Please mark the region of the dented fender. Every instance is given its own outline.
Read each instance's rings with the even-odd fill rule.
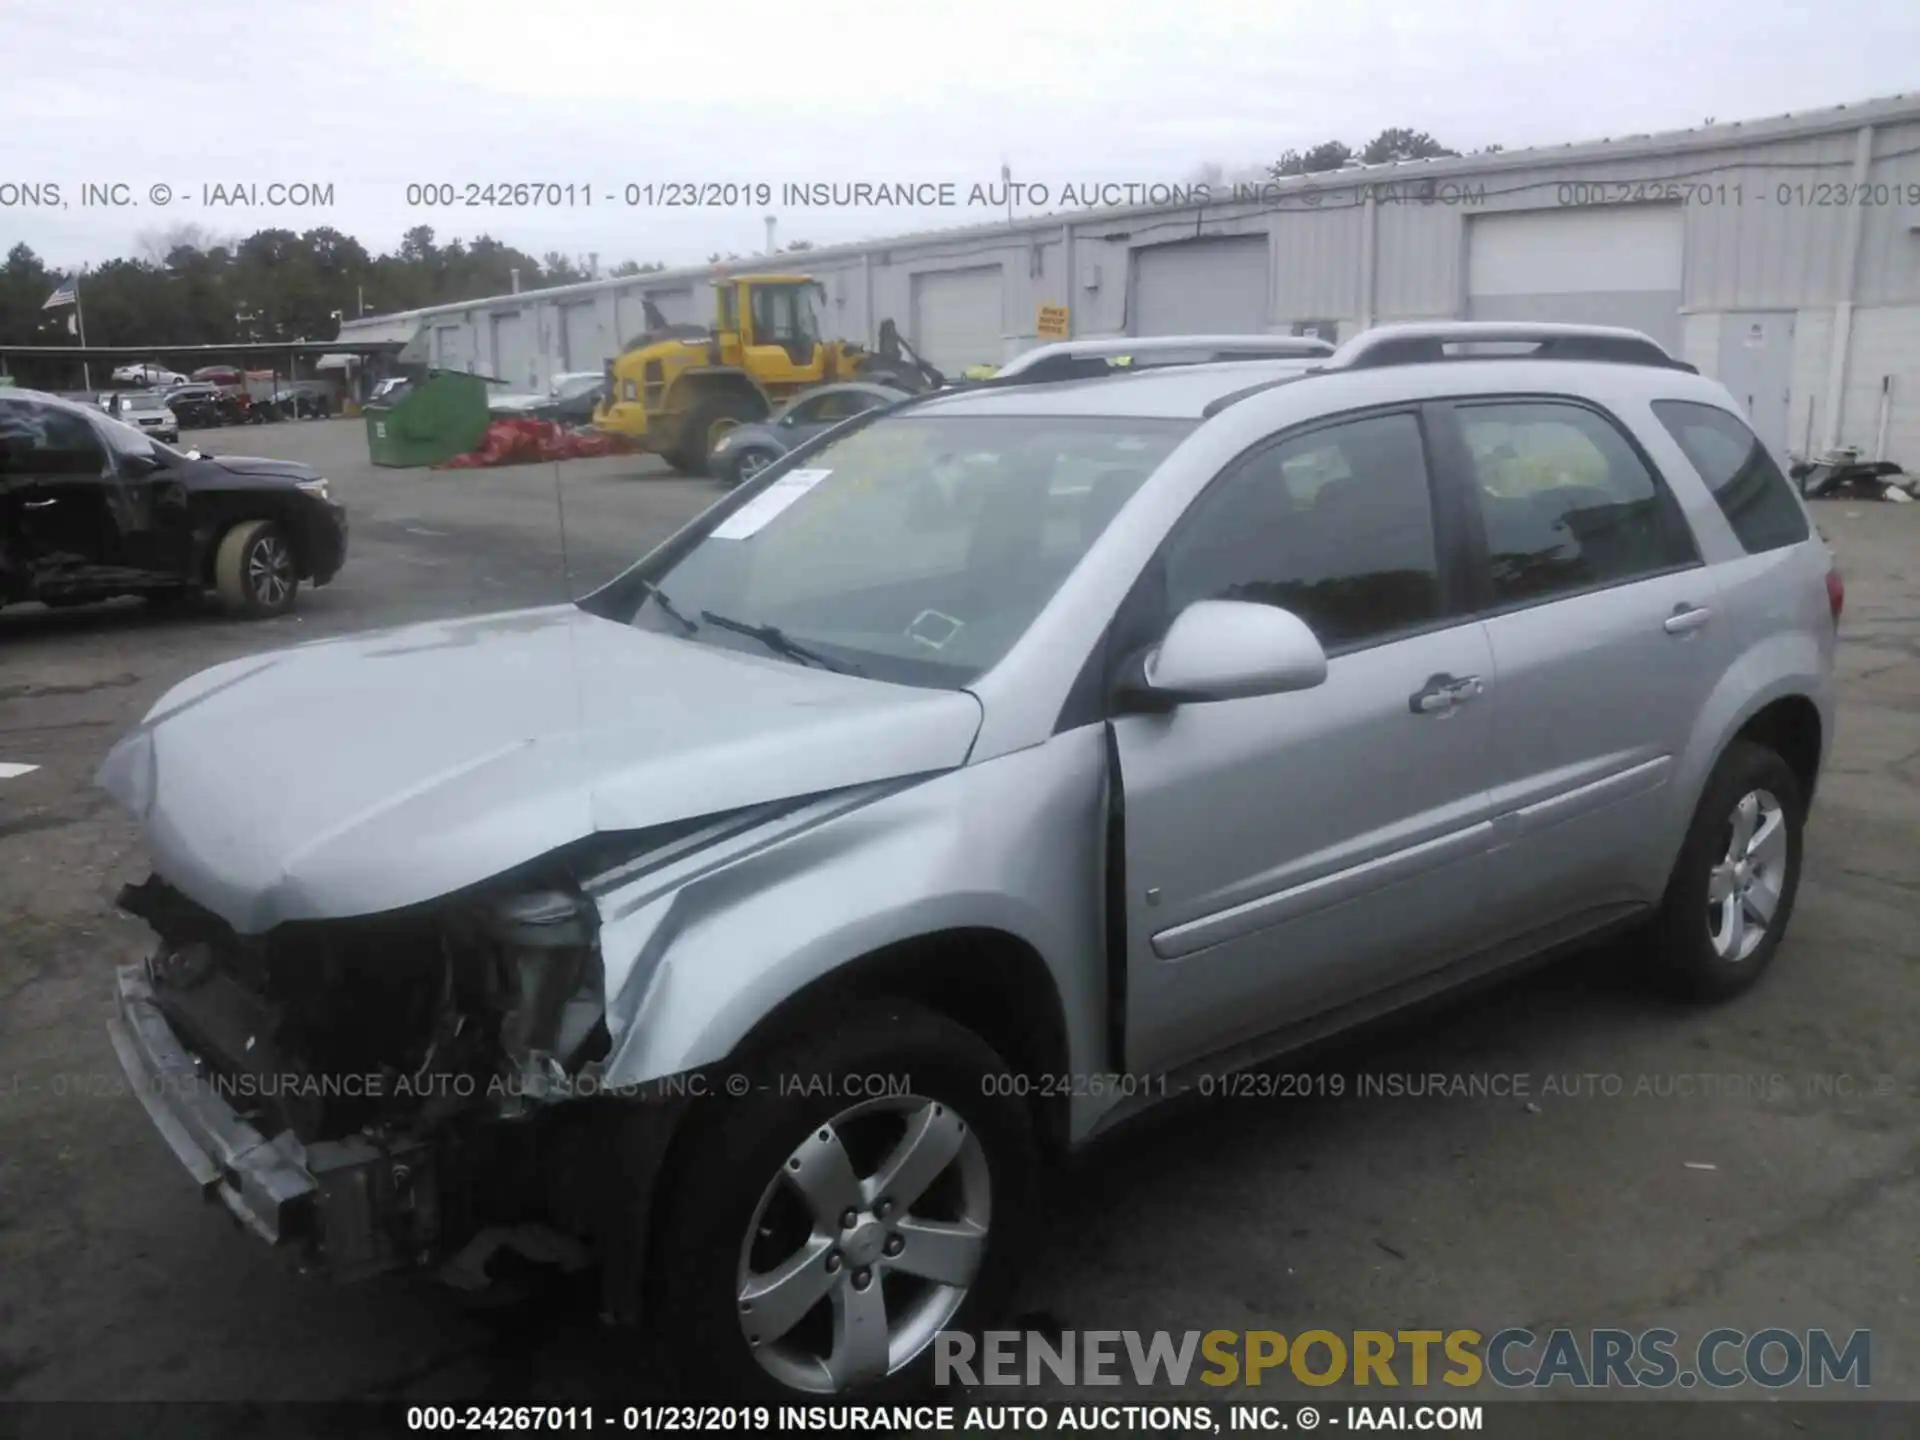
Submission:
[[[1088,726],[1028,749],[930,778],[844,790],[749,822],[662,867],[645,862],[587,882],[598,911],[611,1049],[598,1078],[608,1088],[638,1085],[724,1062],[776,1007],[849,963],[890,945],[960,929],[992,928],[1021,940],[1043,959],[1061,1003],[1071,1070],[1101,1069],[1106,976],[1102,924],[1106,759],[1101,727]],[[1071,1126],[1083,1134],[1105,1103],[1095,1101]]]

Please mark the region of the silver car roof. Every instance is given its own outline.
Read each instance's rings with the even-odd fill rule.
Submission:
[[[1301,375],[1326,357],[1320,356],[1127,369],[1089,378],[1002,386],[990,381],[976,387],[936,393],[912,407],[911,414],[1102,416],[1199,419],[1212,401],[1255,385]]]

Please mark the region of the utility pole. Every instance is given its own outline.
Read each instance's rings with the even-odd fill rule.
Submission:
[[[776,253],[775,246],[775,234],[777,222],[776,216],[770,214],[765,216],[766,240],[765,253],[770,256]]]

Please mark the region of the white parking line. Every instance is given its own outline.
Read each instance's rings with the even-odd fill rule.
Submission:
[[[0,780],[16,778],[39,769],[38,765],[13,762],[0,762]]]
[[[441,538],[445,537],[448,532],[441,531],[414,525],[408,525],[404,527],[406,533],[423,536]]]

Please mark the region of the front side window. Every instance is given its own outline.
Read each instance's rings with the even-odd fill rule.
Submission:
[[[1164,556],[1165,620],[1199,599],[1253,600],[1287,609],[1307,623],[1326,648],[1350,647],[1430,623],[1442,615],[1442,596],[1428,477],[1419,425],[1410,414],[1394,414],[1349,421],[1296,436],[1238,461],[1207,492]]]
[[[1618,583],[1694,562],[1698,558],[1684,523],[1658,479],[1610,421],[1584,406],[1550,401],[1462,405],[1458,411],[1487,542],[1491,601],[1496,607],[1537,601],[1576,591]]]
[[[670,608],[699,628],[690,630],[652,597],[639,606],[633,623],[701,643],[771,654],[778,651],[708,617],[772,627],[835,664],[878,679],[949,688],[965,686],[997,662],[1019,639],[1118,510],[1194,425],[1184,420],[908,414],[882,418],[838,437],[722,517],[696,546],[654,581]]]
[[[1708,405],[1681,401],[1655,401],[1651,407],[1706,484],[1741,543],[1750,554],[1801,543],[1809,538],[1808,521],[1785,476],[1750,428],[1735,415]]]

